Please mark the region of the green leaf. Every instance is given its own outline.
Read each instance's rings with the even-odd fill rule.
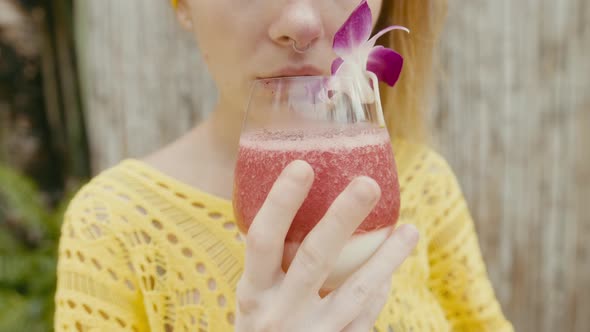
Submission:
[[[63,214],[72,195],[69,195],[55,211],[49,211],[43,202],[41,196],[33,182],[12,169],[0,165],[0,332],[8,331],[13,332],[43,332],[52,330],[52,325],[54,306],[53,300],[56,282],[56,256]]]
[[[11,232],[16,236],[22,237],[26,240],[28,245],[39,243],[43,238],[47,232],[48,227],[47,223],[51,217],[45,209],[36,187],[33,182],[20,174],[16,171],[1,165],[0,166],[0,230]]]
[[[24,252],[16,252],[12,254],[5,254],[7,253],[0,254],[0,286],[10,288],[15,288],[21,286],[24,282],[29,274],[33,273],[35,263],[34,261],[34,257],[27,256]]]
[[[43,332],[51,330],[52,322],[52,318],[46,314],[54,309],[52,304],[47,303],[47,299],[42,297],[27,298],[15,291],[7,290],[0,290],[0,332]]]

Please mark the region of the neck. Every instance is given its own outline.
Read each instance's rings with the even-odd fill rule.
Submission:
[[[220,159],[220,161],[229,162],[234,162],[237,156],[241,127],[243,118],[243,114],[227,103],[219,102],[213,111],[206,120],[194,129],[195,133],[194,138],[197,144],[206,142]]]

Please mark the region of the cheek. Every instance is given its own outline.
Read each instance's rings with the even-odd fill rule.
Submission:
[[[368,0],[369,7],[370,7],[373,14],[373,23],[374,25],[377,23],[377,19],[379,18],[381,11],[383,3],[383,0]],[[396,1],[394,0],[387,0],[390,1]]]
[[[203,17],[199,17],[193,31],[202,57],[215,81],[220,85],[224,84],[229,72],[230,74],[239,64],[239,58],[237,52],[240,46],[235,44],[240,42],[232,24],[219,24],[226,19],[226,15],[213,19],[213,14],[211,18]]]
[[[202,2],[198,1],[193,10],[193,15],[195,19],[194,32],[202,55],[216,81],[224,80],[227,72],[236,74],[236,70],[245,67],[245,61],[255,49],[256,42],[253,35],[252,23],[247,20],[253,20],[256,16],[251,10],[242,5],[248,1],[222,0],[208,0]]]
[[[326,32],[332,37],[359,4],[361,0],[340,0],[338,6],[326,7],[334,2],[325,2],[322,8],[324,15],[324,21],[326,25]],[[371,10],[373,18],[373,27],[375,26],[382,10],[383,0],[367,0],[368,4]],[[398,0],[386,0],[389,1],[400,1]]]

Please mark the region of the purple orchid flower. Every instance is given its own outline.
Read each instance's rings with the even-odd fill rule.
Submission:
[[[394,86],[400,76],[403,65],[403,59],[401,55],[390,49],[380,46],[375,46],[377,39],[389,31],[398,29],[403,30],[409,33],[407,28],[400,26],[390,26],[380,31],[370,39],[372,28],[372,14],[366,0],[362,0],[361,2],[344,24],[337,32],[334,37],[333,46],[334,51],[339,57],[334,60],[331,67],[332,74],[341,74],[357,77],[364,74],[365,70],[372,72],[376,75],[378,79],[384,82],[390,86]]]

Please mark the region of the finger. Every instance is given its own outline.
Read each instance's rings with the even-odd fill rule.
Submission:
[[[246,245],[244,275],[254,288],[265,289],[271,286],[275,280],[282,272],[280,268],[284,249],[285,238],[293,219],[306,197],[312,185],[314,176],[313,170],[307,162],[297,160],[288,165],[274,183],[264,203],[258,212],[249,229],[246,238]]]
[[[327,309],[330,313],[329,316],[340,317],[340,321],[336,322],[335,330],[341,329],[350,322],[350,317],[357,317],[363,310],[369,300],[373,298],[378,291],[381,284],[391,279],[393,273],[412,252],[418,240],[418,232],[413,225],[403,225],[393,232],[393,233],[361,269],[357,270],[351,277],[345,281],[343,285],[329,295],[324,299]]]
[[[356,229],[375,206],[380,196],[380,189],[378,185],[373,179],[364,176],[354,179],[334,201],[322,219],[306,237],[297,252],[281,286],[281,292],[286,302],[293,305],[309,296],[317,296],[318,291],[326,279],[331,267],[336,260],[340,252]]]
[[[376,295],[359,315],[359,316],[346,326],[341,332],[364,332],[371,331],[375,324],[379,316],[388,300],[391,293],[391,282],[387,281],[381,288],[377,296]]]

